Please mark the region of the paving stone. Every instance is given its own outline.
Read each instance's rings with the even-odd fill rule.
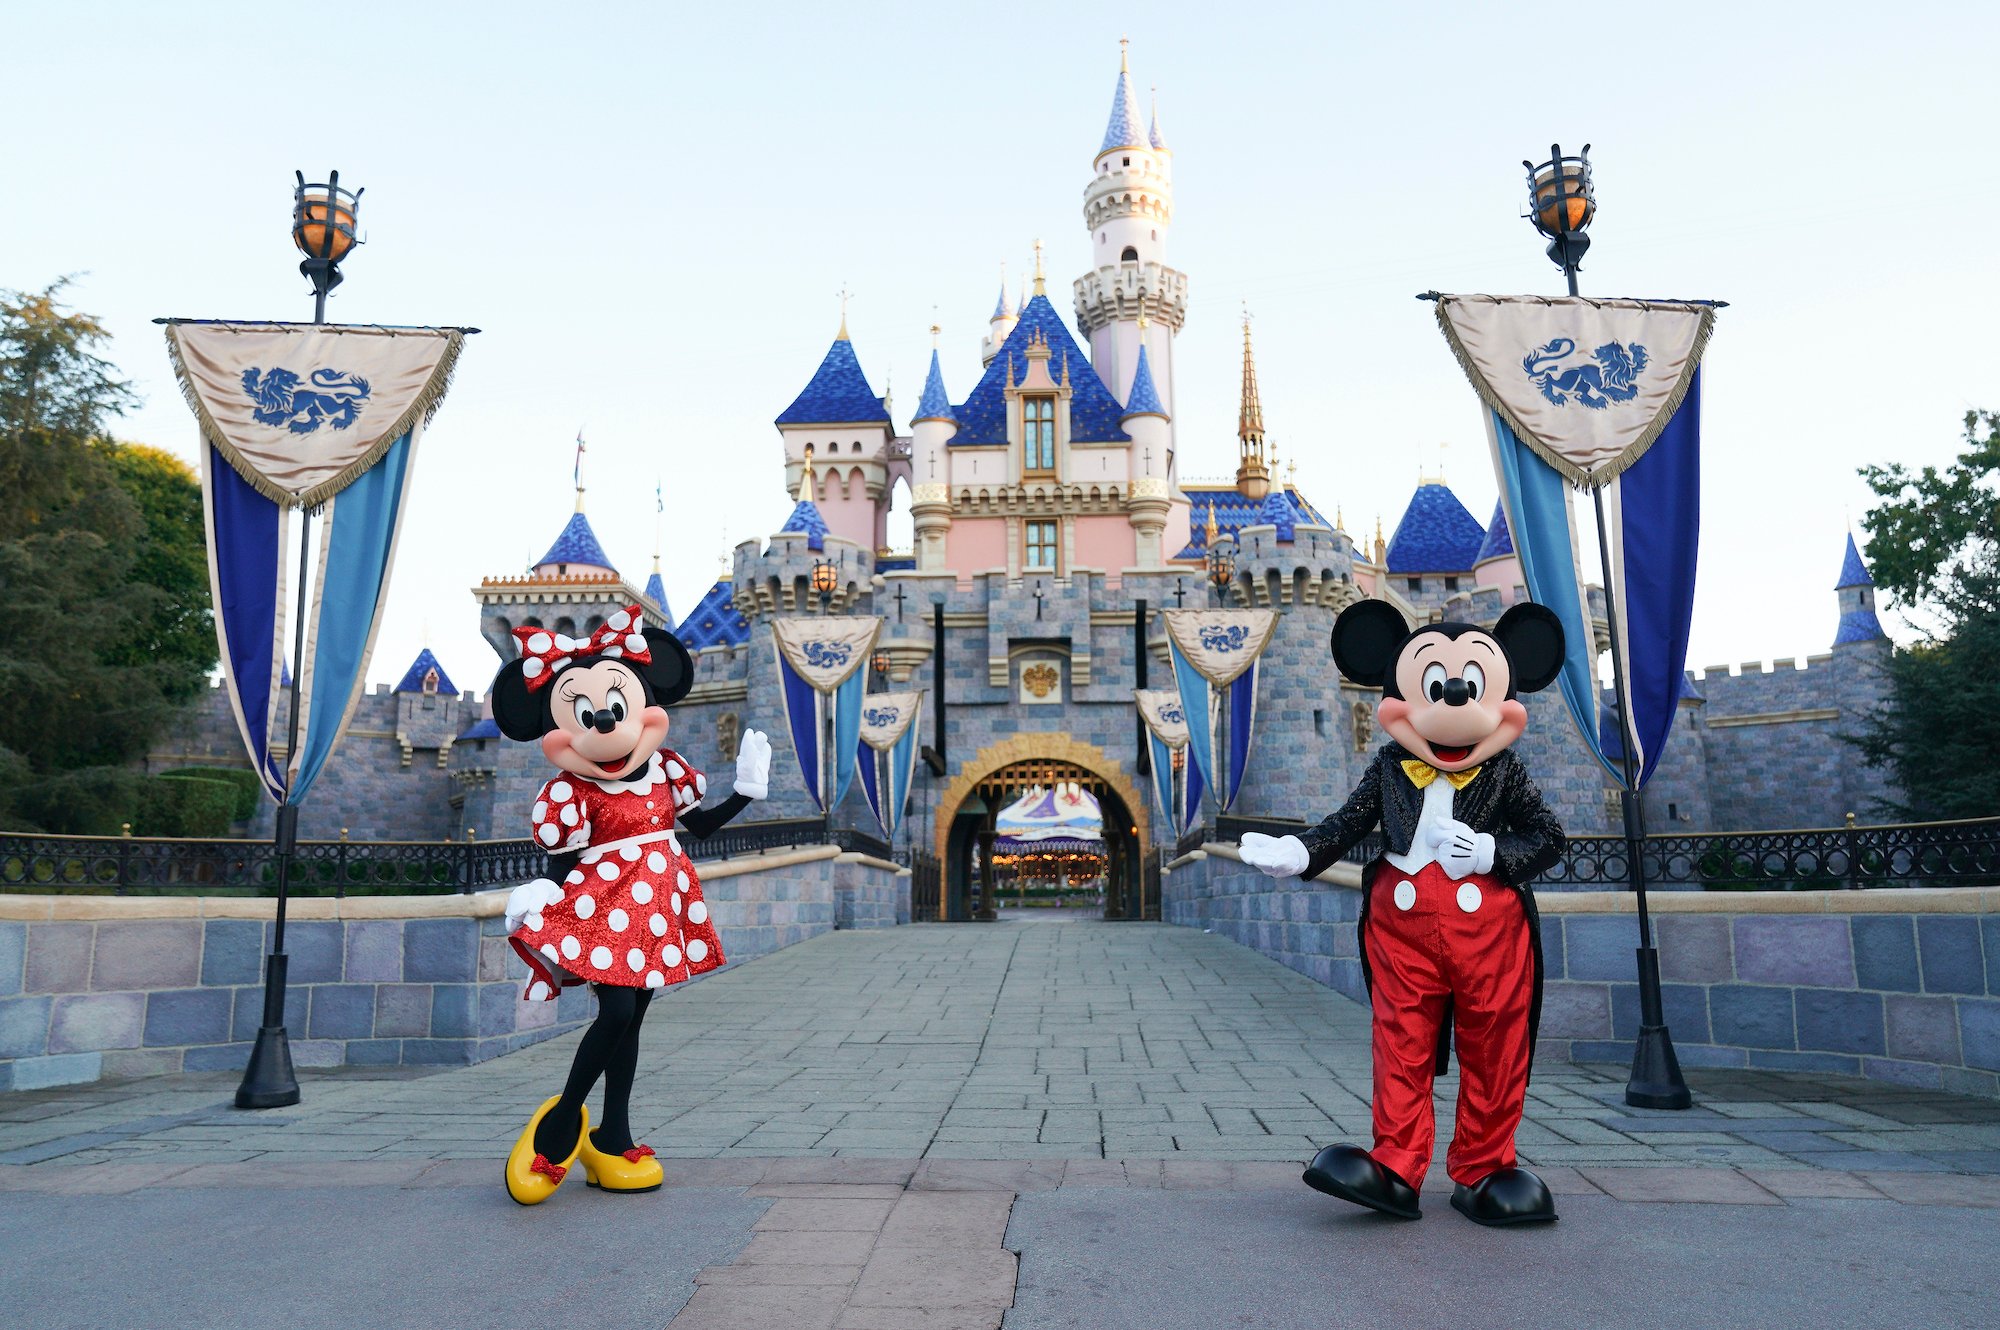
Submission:
[[[1778,1198],[1742,1174],[1726,1169],[1642,1168],[1579,1167],[1580,1176],[1615,1199],[1635,1201],[1781,1205]]]
[[[880,1230],[894,1203],[886,1200],[864,1200],[792,1198],[776,1201],[756,1223],[757,1230],[849,1231],[875,1233]]]
[[[1004,1307],[1012,1304],[1017,1272],[1017,1256],[1003,1248],[969,1249],[892,1247],[878,1244],[850,1297],[853,1307]]]
[[[847,1303],[847,1288],[809,1285],[766,1285],[754,1287],[699,1286],[681,1312],[668,1324],[675,1330],[772,1330],[781,1326],[791,1330],[830,1330]]]
[[[1863,1171],[1859,1176],[1883,1194],[1905,1204],[1926,1205],[1948,1205],[1987,1209],[2000,1209],[2000,1177],[1992,1176],[1973,1177],[1954,1175],[1903,1171],[1873,1172]]]
[[[27,930],[23,990],[32,994],[55,994],[81,992],[89,990],[94,926],[87,923],[31,923]]]
[[[907,1192],[896,1204],[881,1229],[877,1247],[970,1248],[1001,1246],[1014,1196],[1005,1192],[933,1192]]]

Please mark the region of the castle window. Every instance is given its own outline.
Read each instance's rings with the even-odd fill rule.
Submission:
[[[427,671],[421,683],[421,692],[425,694],[437,694],[439,683],[438,671],[434,668]]]
[[[1157,229],[1153,229],[1150,233],[1151,239],[1157,241],[1159,237]]]
[[[1032,472],[1053,472],[1055,465],[1055,398],[1046,396],[1034,396],[1023,399],[1024,423],[1024,470]]]
[[[1410,593],[1420,593],[1424,590],[1421,577],[1411,577],[1407,579],[1407,588]]]
[[[1129,167],[1131,164],[1131,159],[1128,155],[1122,158],[1122,162],[1125,167]]]
[[[1121,262],[1136,262],[1139,257],[1138,253],[1135,247],[1129,246],[1125,246],[1121,254]]]
[[[1026,555],[1025,568],[1055,570],[1057,566],[1056,542],[1058,524],[1053,521],[1030,521],[1025,524],[1026,536]]]
[[[1447,592],[1456,592],[1459,588],[1459,578],[1455,576],[1447,576],[1444,580],[1444,587]]]

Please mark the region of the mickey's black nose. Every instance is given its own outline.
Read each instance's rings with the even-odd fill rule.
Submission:
[[[1470,693],[1464,680],[1460,678],[1450,678],[1444,682],[1442,701],[1448,706],[1464,706],[1470,700]]]
[[[595,711],[592,724],[599,733],[610,734],[616,726],[617,718],[609,708]],[[1463,684],[1459,688],[1463,693]]]

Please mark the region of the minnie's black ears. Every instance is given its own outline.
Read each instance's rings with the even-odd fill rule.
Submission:
[[[1565,660],[1565,634],[1561,621],[1553,611],[1540,604],[1522,601],[1509,608],[1495,625],[1492,634],[1506,652],[1514,675],[1512,688],[1519,693],[1534,692],[1546,688],[1559,677]]]
[[[1380,687],[1393,669],[1398,648],[1411,631],[1400,611],[1386,601],[1369,599],[1356,602],[1340,613],[1331,634],[1331,652],[1338,671],[1351,682],[1370,687]]]
[[[543,699],[528,690],[521,660],[517,659],[502,666],[492,685],[489,698],[495,722],[505,736],[519,742],[529,742],[540,738],[545,731],[547,712]]]
[[[695,666],[686,648],[672,633],[648,625],[643,631],[652,657],[650,664],[633,666],[646,680],[654,695],[653,699],[656,705],[668,706],[680,701],[692,689],[695,679]]]

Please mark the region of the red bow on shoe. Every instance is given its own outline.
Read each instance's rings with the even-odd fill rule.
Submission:
[[[545,1174],[550,1177],[552,1182],[559,1185],[568,1171],[566,1167],[554,1164],[544,1155],[538,1153],[533,1157],[529,1172]]]
[[[642,1144],[621,1152],[623,1157],[629,1162],[636,1163],[643,1157],[651,1157],[655,1155],[654,1148]]]
[[[561,669],[579,657],[602,657],[621,658],[644,664],[651,663],[652,655],[643,633],[643,621],[640,606],[633,605],[613,614],[588,638],[578,639],[537,627],[525,627],[514,630],[523,663],[523,679],[531,693],[545,687]]]

